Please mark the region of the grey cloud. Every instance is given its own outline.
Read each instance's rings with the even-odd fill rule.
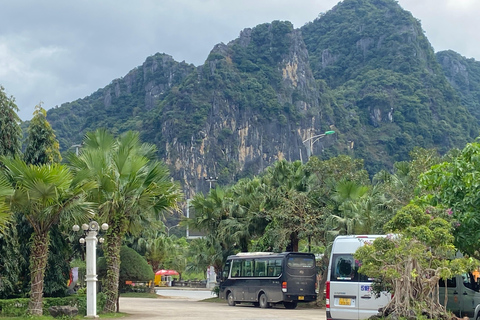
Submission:
[[[19,116],[24,120],[31,118],[35,104],[42,100],[47,109],[88,95],[141,64],[149,56],[159,52],[172,55],[176,60],[201,65],[215,44],[236,39],[242,29],[275,20],[289,20],[298,28],[317,17],[320,12],[326,12],[336,4],[337,0],[248,0],[236,1],[214,0],[101,0],[66,1],[48,0],[3,0],[2,5],[2,17],[8,17],[0,20],[0,84],[4,86],[8,94],[15,96],[20,110]],[[480,43],[477,32],[479,24],[471,12],[480,12],[477,1],[458,1],[456,16],[452,14],[452,0],[399,0],[401,5],[422,21],[426,34],[436,50],[451,49],[480,61]],[[467,3],[470,7],[462,8],[459,3]]]

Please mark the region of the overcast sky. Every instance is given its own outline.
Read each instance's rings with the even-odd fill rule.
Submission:
[[[146,58],[158,52],[168,54],[178,61],[184,61],[198,65],[202,64],[215,44],[222,42],[226,43],[238,37],[241,30],[275,20],[289,20],[298,28],[315,19],[320,13],[330,10],[339,0],[96,0],[2,0],[0,8],[0,82],[9,96],[14,96],[23,121],[31,118],[35,105],[42,101],[45,109],[84,97],[107,85],[114,79],[122,77],[132,69],[142,64]],[[480,61],[480,0],[398,0],[399,4],[420,20],[428,38],[436,51],[451,49],[467,57]]]

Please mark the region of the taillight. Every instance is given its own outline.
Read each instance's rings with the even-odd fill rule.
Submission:
[[[326,309],[329,310],[330,308],[330,299],[329,301],[330,293],[330,281],[326,281]]]
[[[287,282],[283,281],[285,282],[282,282],[282,292],[287,292]]]

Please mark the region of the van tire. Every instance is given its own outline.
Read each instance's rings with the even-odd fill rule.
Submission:
[[[259,297],[259,304],[260,308],[267,308],[271,305],[268,302],[268,301],[267,297],[265,293],[261,293]]]
[[[287,309],[295,309],[297,306],[297,302],[291,301],[293,302],[285,302],[287,301],[283,302],[283,304],[286,310]]]
[[[227,301],[229,306],[235,306],[236,304],[235,300],[234,299],[233,292],[229,292],[227,296]]]

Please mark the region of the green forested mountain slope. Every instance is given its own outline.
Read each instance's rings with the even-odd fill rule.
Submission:
[[[190,64],[176,62],[170,55],[158,54],[147,58],[143,65],[132,70],[123,78],[113,80],[109,85],[82,99],[62,104],[59,108],[50,109],[47,115],[48,119],[55,131],[61,145],[62,150],[68,149],[71,145],[80,143],[85,133],[100,127],[104,127],[118,133],[130,130],[137,130],[142,131],[143,121],[147,117],[148,111],[157,107],[158,100],[173,87],[183,82],[186,77],[196,69]]]
[[[90,96],[48,111],[48,117],[64,149],[79,142],[86,131],[105,126],[116,133],[131,129],[140,131],[144,140],[157,144],[160,157],[170,165],[175,177],[184,183],[185,190],[193,193],[206,189],[205,176],[218,176],[220,184],[232,182],[243,176],[258,173],[278,159],[306,161],[308,153],[322,157],[345,153],[365,159],[367,168],[373,173],[382,168],[389,169],[393,162],[406,159],[414,146],[435,147],[442,151],[461,146],[478,136],[478,120],[474,116],[479,102],[475,85],[467,90],[462,82],[443,70],[436,57],[417,20],[393,0],[344,0],[330,11],[299,29],[294,29],[291,23],[276,21],[243,30],[238,38],[228,43],[215,46],[203,65],[197,66],[176,62],[168,55],[160,54],[147,58],[144,64]],[[332,129],[337,133],[322,139],[312,145],[303,143],[306,139]],[[478,66],[474,60],[470,65],[470,85],[480,78]]]
[[[316,78],[323,79],[333,89],[337,104],[344,112],[345,117],[336,120],[341,122],[349,141],[354,141],[358,147],[356,155],[365,158],[371,170],[372,166],[378,169],[385,164],[385,154],[392,160],[405,160],[409,152],[416,144],[427,148],[436,147],[441,151],[445,151],[455,146],[460,146],[478,135],[477,120],[473,118],[461,103],[457,93],[447,81],[440,66],[437,62],[432,48],[425,36],[419,22],[409,12],[404,10],[394,0],[345,0],[324,15],[302,28],[303,37],[309,51],[311,64]]]

